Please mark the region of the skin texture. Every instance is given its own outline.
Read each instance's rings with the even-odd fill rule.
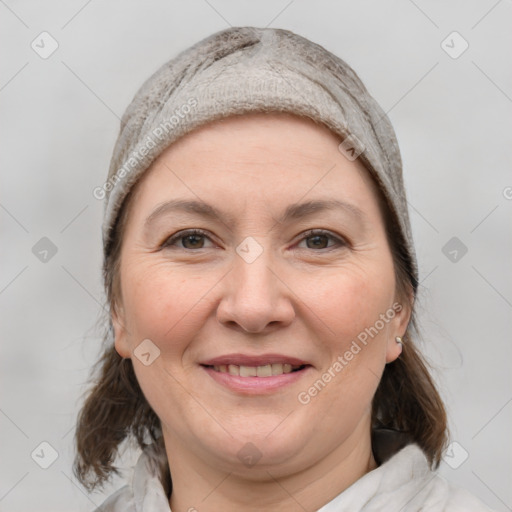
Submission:
[[[233,510],[316,510],[376,466],[371,450],[370,433],[371,402],[385,366],[401,354],[394,337],[404,335],[410,316],[410,307],[396,296],[393,262],[373,181],[359,160],[349,161],[338,149],[339,139],[325,127],[293,115],[275,113],[232,117],[204,126],[186,136],[162,153],[139,182],[123,240],[120,271],[121,294],[113,317],[116,349],[122,357],[131,358],[141,389],[161,421],[174,487],[170,502],[173,512]],[[274,353],[301,358],[311,366],[294,382],[271,393],[247,395],[227,388],[215,381],[199,362],[230,353],[254,355]],[[159,217],[145,230],[144,221],[158,205],[175,198],[205,201],[232,217],[220,222],[194,213],[174,212]],[[339,199],[361,209],[363,221],[342,210],[319,211],[300,219],[278,222],[289,204],[319,199]],[[333,363],[352,346],[353,341],[399,301],[403,306],[339,371],[333,371]],[[148,338],[161,352],[147,367],[133,354],[138,345]],[[245,237],[252,237],[263,252],[250,264],[235,251]],[[330,369],[335,376],[305,404],[297,399]],[[206,231],[206,236],[178,238],[168,247],[161,247],[170,236],[192,227]],[[303,236],[308,229],[326,229],[333,237]],[[247,449],[257,462],[249,465],[238,453]]]

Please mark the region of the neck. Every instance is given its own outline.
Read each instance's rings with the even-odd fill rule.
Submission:
[[[223,472],[191,456],[190,452],[182,449],[179,444],[166,437],[166,448],[172,476],[173,488],[170,503],[172,512],[196,512],[225,511],[250,512],[257,511],[302,512],[306,510],[317,510],[330,501],[364,475],[377,467],[372,453],[370,431],[368,427],[363,435],[354,435],[328,455],[311,466],[292,473],[284,471],[280,468],[269,468],[261,471],[256,479],[233,473]]]

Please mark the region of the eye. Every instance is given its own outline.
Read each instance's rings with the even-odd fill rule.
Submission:
[[[170,248],[187,249],[191,250],[209,248],[204,246],[205,239],[212,241],[203,230],[197,229],[191,229],[189,230],[181,231],[168,238],[161,246],[161,248]],[[308,249],[331,249],[336,246],[344,248],[347,244],[344,240],[328,231],[319,229],[314,229],[303,233],[302,238],[299,243],[306,242]],[[334,244],[328,245],[330,241],[334,242]],[[180,242],[179,247],[176,243]]]
[[[347,243],[339,237],[333,235],[331,232],[319,229],[314,229],[308,231],[304,233],[300,242],[301,243],[305,241],[308,249],[329,249],[333,248],[333,245],[329,246],[325,245],[331,240],[335,242],[334,246],[342,247],[347,246]],[[309,240],[312,243],[308,243]]]
[[[201,249],[205,248],[204,243],[205,238],[209,240],[209,239],[205,232],[199,229],[192,229],[179,232],[167,239],[161,246],[161,248],[166,248],[171,247],[176,245],[176,242],[181,241],[181,246],[176,247],[179,249]]]

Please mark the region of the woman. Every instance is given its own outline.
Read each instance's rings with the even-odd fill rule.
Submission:
[[[106,182],[95,190],[96,197],[107,197],[103,229],[105,285],[110,307],[110,327],[97,378],[79,416],[75,473],[88,489],[102,485],[116,469],[114,462],[122,441],[135,439],[142,451],[131,482],[107,499],[100,510],[159,512],[252,510],[391,511],[490,510],[468,493],[449,484],[435,473],[447,442],[446,414],[439,395],[415,344],[414,300],[419,282],[397,142],[389,120],[348,65],[325,49],[288,31],[275,29],[232,28],[208,37],[163,66],[143,85],[126,111]]]

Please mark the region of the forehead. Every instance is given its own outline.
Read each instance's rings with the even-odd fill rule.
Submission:
[[[338,148],[341,139],[326,127],[309,119],[285,113],[253,113],[240,116],[234,116],[209,123],[189,133],[170,146],[156,159],[137,184],[137,201],[147,207],[163,202],[173,196],[207,200],[214,197],[224,209],[229,209],[242,202],[246,205],[266,201],[271,203],[296,202],[300,199],[311,200],[318,196],[331,197],[342,200],[368,201],[377,197],[377,190],[372,178],[359,159],[350,162]]]
[[[332,156],[326,152],[327,147],[337,146],[340,141],[339,137],[332,132],[324,125],[307,118],[283,112],[270,112],[266,113],[257,112],[223,118],[206,124],[194,130],[180,139],[162,153],[157,161],[165,159],[170,152],[176,155],[192,149],[196,154],[215,154],[219,157],[219,147],[227,158],[245,157],[249,155],[263,159],[267,156],[274,156],[279,151],[284,161],[298,158],[315,160],[319,163],[327,163],[332,162]]]

